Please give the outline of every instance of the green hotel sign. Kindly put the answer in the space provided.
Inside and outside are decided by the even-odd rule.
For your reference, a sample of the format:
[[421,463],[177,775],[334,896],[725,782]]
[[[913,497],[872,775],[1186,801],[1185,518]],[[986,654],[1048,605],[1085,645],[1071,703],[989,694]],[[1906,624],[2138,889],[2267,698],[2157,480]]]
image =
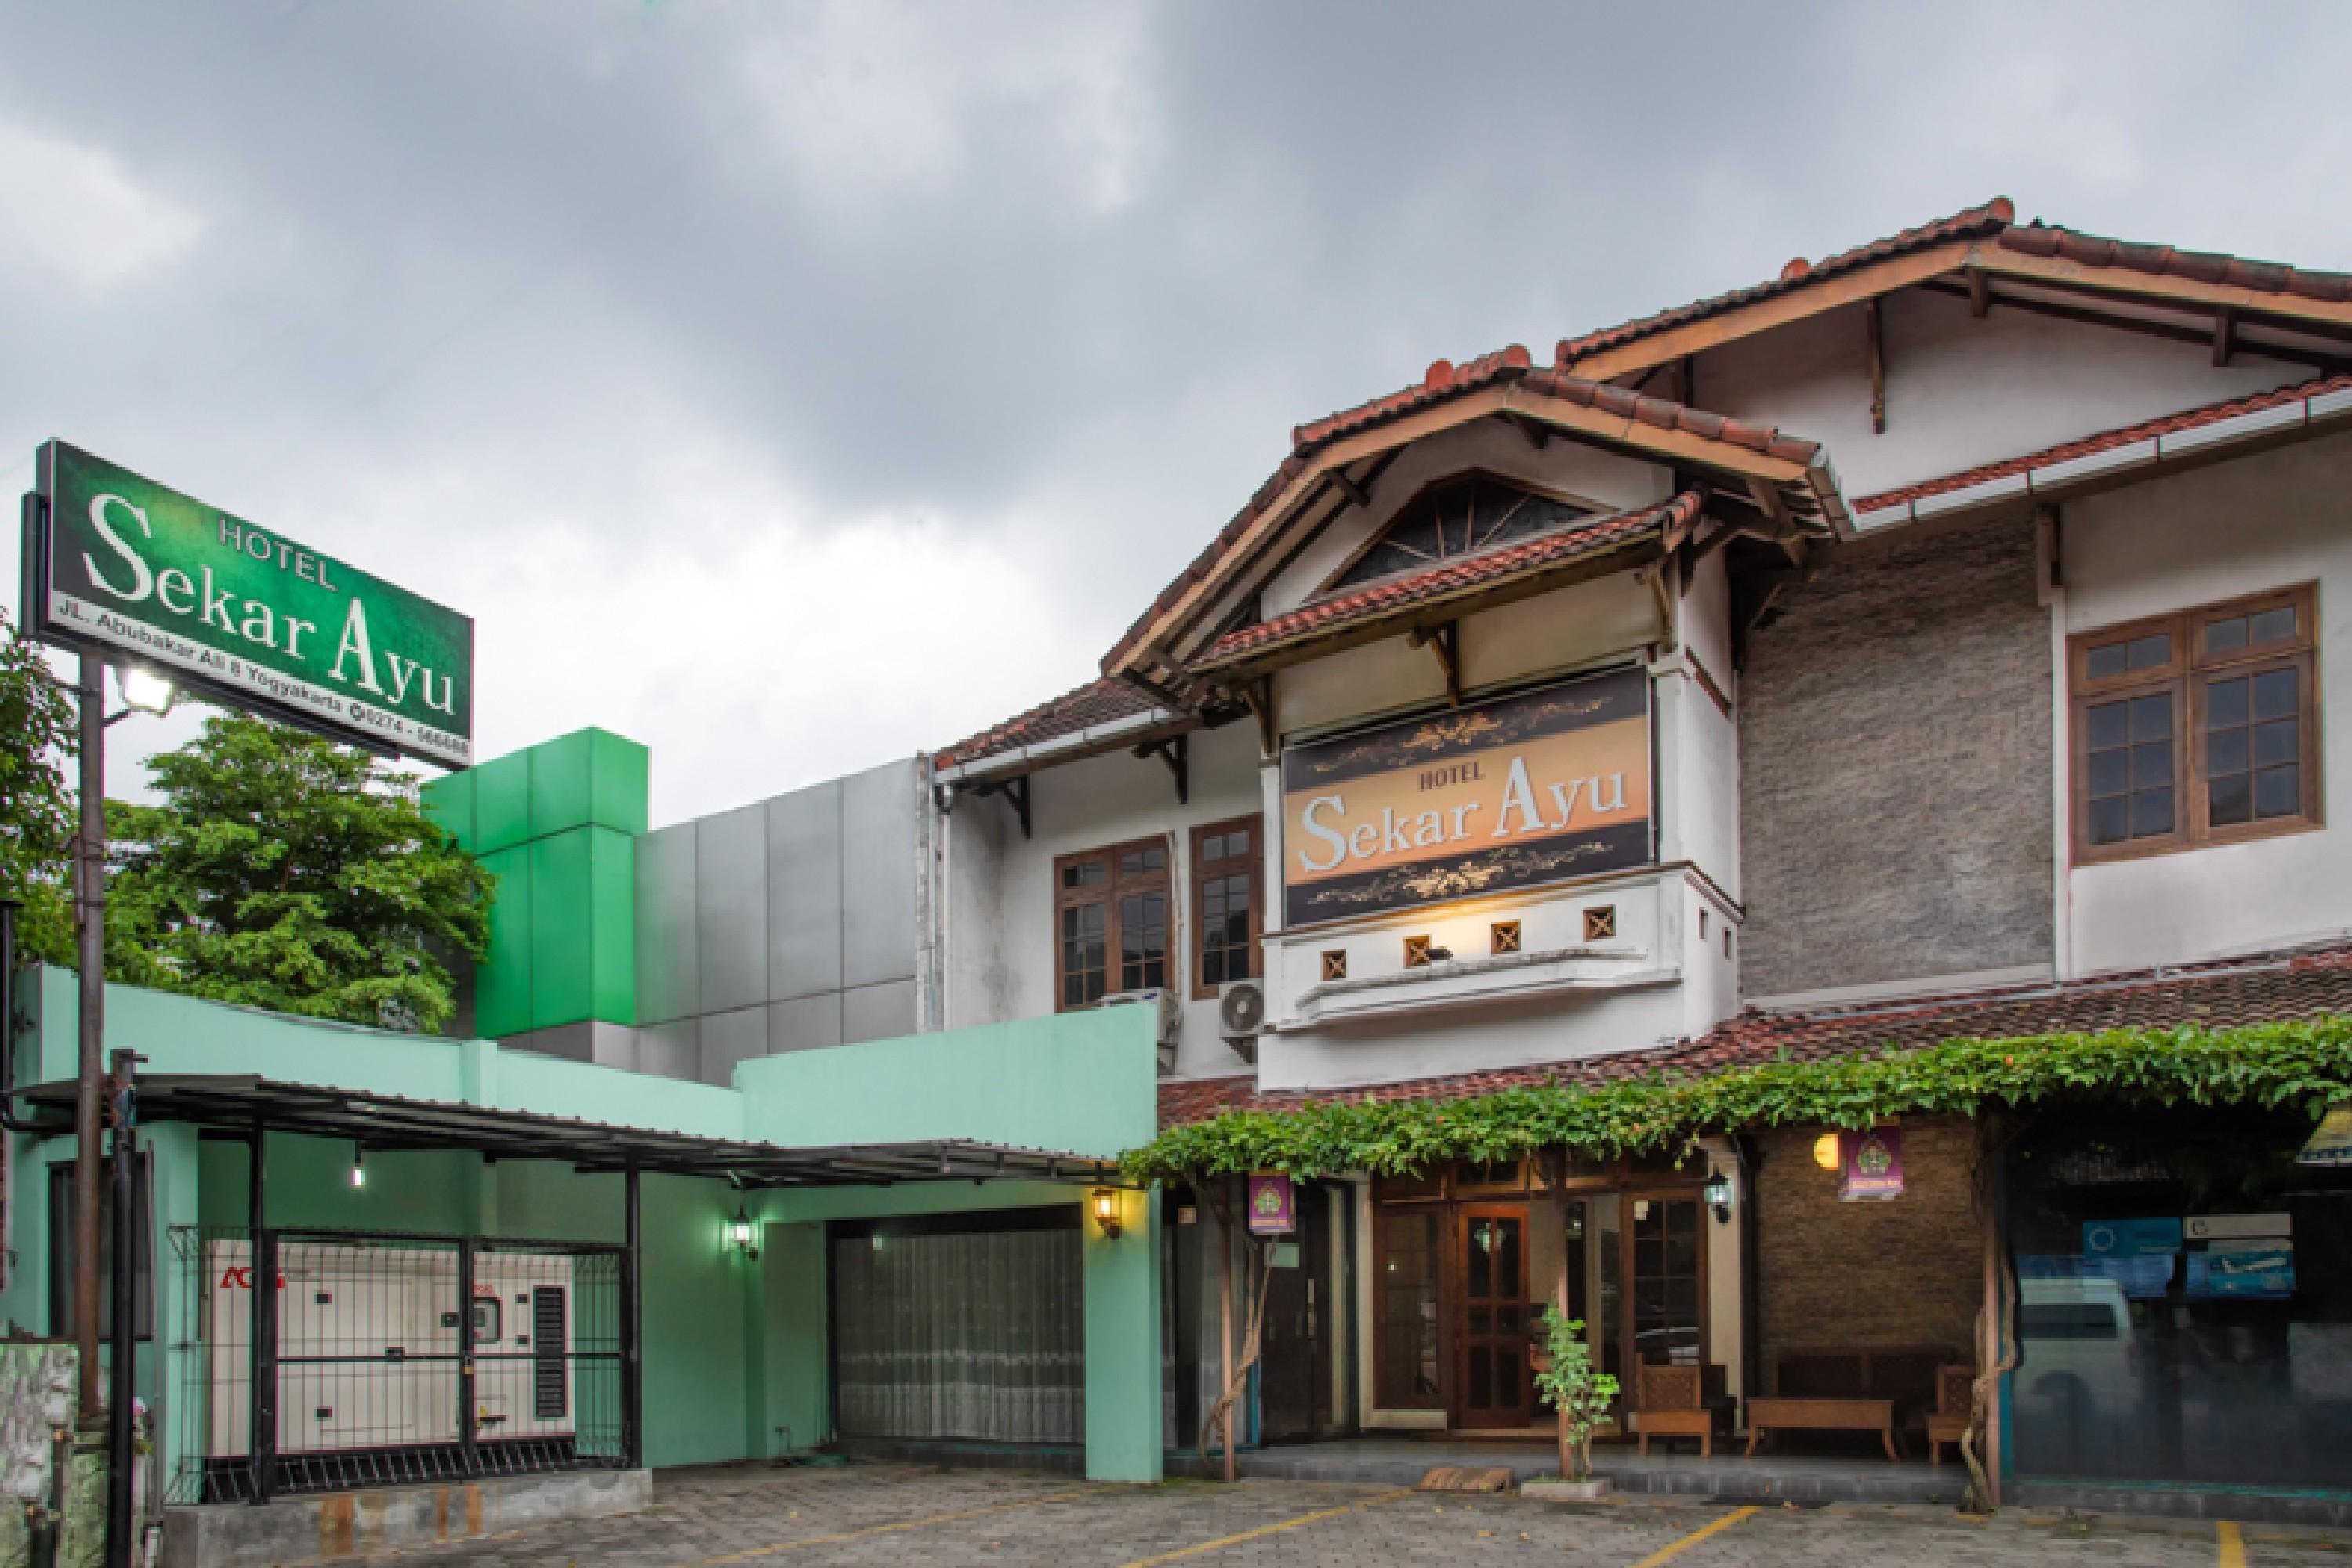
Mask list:
[[472,761],[472,621],[463,616],[58,440],[41,447],[36,506],[27,517],[25,624],[47,641],[156,668],[210,696],[363,745],[463,767]]

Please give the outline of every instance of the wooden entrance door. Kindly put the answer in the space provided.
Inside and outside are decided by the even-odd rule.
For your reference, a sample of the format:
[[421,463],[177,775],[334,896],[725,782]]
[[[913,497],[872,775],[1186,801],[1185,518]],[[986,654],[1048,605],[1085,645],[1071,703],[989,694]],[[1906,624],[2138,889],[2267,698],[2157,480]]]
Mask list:
[[1696,1195],[1633,1194],[1624,1199],[1624,1277],[1630,1285],[1622,1365],[1630,1369],[1643,1365],[1703,1366],[1708,1349],[1706,1319],[1704,1205]]
[[1528,1205],[1521,1204],[1466,1204],[1458,1207],[1454,1237],[1456,1381],[1456,1427],[1474,1430],[1521,1426],[1528,1423],[1530,1396],[1528,1319]]

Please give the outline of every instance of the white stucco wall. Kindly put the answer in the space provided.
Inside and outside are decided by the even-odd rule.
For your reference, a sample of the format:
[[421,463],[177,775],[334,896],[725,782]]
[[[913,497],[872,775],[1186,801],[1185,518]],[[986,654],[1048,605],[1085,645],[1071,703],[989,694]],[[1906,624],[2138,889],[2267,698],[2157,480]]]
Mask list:
[[2241,353],[2230,367],[2214,368],[2210,348],[1996,307],[1983,319],[1970,317],[1967,300],[1910,289],[1885,300],[1887,430],[1873,434],[1862,307],[1834,311],[1708,352],[1698,359],[1696,402],[1710,410],[1775,425],[1790,433],[1826,443],[1846,495],[1860,497],[2181,410],[2311,378],[2309,368]]
[[[2352,437],[2340,435],[2070,503],[2063,515],[2064,629],[2068,635],[2281,586],[2316,581],[2321,699],[2352,689]],[[2323,830],[2071,869],[2067,914],[2073,973],[2083,973],[2222,956],[2342,933],[2352,926],[2352,724],[2322,711]]]

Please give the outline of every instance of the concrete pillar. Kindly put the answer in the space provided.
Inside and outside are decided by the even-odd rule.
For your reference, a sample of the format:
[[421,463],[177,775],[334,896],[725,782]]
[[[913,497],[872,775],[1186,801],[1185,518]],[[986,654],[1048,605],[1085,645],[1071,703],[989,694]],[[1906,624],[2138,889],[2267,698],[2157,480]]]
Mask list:
[[1090,1216],[1085,1221],[1083,1262],[1086,1373],[1086,1473],[1088,1479],[1150,1483],[1163,1479],[1163,1377],[1161,1193],[1156,1188],[1148,1192],[1120,1191],[1118,1199],[1122,1228],[1118,1237],[1106,1237]]

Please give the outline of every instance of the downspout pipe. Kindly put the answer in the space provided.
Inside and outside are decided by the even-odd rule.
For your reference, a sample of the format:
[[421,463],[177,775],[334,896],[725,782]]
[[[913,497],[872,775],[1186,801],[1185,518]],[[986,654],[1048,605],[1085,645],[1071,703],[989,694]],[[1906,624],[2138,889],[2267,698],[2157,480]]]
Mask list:
[[10,1131],[45,1134],[57,1131],[20,1118],[16,1111],[15,1056],[16,1038],[16,922],[20,905],[16,900],[0,899],[0,1128]]

